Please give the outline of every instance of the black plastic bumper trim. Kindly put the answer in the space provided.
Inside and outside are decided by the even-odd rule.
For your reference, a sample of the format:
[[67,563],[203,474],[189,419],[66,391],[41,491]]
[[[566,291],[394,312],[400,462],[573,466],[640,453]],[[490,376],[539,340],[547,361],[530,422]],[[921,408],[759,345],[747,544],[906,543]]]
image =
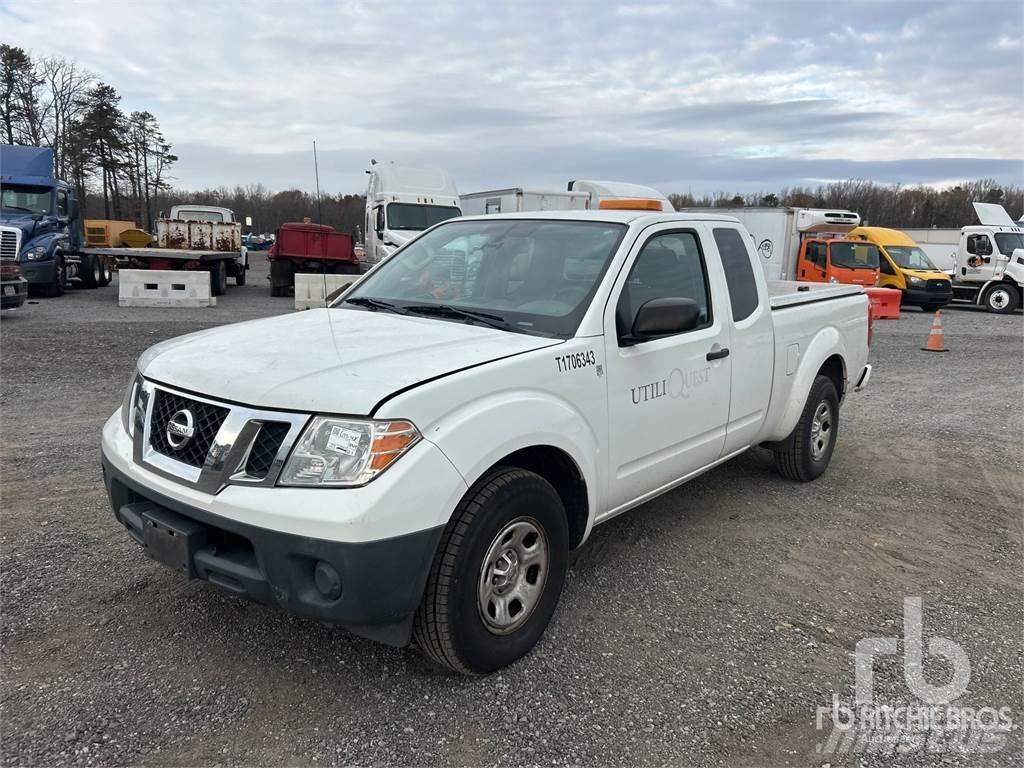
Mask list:
[[[357,634],[394,646],[409,644],[411,627],[444,526],[386,539],[360,543],[338,542],[284,533],[230,520],[182,503],[144,487],[113,466],[104,455],[102,462],[104,480],[115,517],[125,527],[134,541],[147,549],[145,525],[148,518],[188,539],[181,544],[187,554],[183,570],[189,577],[206,580],[225,590],[260,603],[276,605],[297,616],[341,626]],[[329,565],[340,575],[341,595],[334,599],[326,598],[316,586],[315,569],[320,560]]]

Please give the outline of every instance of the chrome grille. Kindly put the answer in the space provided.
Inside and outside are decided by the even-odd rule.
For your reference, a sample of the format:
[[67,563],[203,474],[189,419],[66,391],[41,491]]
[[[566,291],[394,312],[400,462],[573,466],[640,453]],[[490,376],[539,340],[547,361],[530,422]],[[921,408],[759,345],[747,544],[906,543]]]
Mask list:
[[[134,439],[134,461],[151,471],[211,494],[216,494],[229,484],[260,486],[274,486],[283,467],[283,458],[310,419],[309,414],[254,409],[246,406],[215,401],[140,378]],[[194,433],[191,438],[175,451],[167,437],[167,426],[173,415],[184,408],[192,413]]]
[[[218,433],[229,412],[228,408],[190,399],[167,391],[157,390],[151,418],[151,433],[150,440],[153,448],[164,455],[195,467],[202,467]],[[185,445],[176,450],[167,439],[167,426],[172,416],[180,410],[187,410],[193,413],[195,434]]]
[[0,258],[17,258],[19,247],[19,231],[12,229],[4,228],[0,230]]

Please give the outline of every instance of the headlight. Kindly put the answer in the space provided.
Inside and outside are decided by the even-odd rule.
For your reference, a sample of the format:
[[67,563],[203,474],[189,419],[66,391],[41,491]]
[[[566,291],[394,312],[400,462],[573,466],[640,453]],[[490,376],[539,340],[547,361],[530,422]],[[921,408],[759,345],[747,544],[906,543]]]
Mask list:
[[135,429],[140,427],[145,414],[147,400],[147,396],[142,386],[142,377],[136,372],[133,376],[128,386],[123,399],[121,410],[122,425],[129,436],[134,436]]
[[907,281],[908,285],[925,285],[925,280],[919,277],[915,276],[911,276],[907,275]]
[[387,421],[353,420],[318,416],[313,419],[293,448],[277,484],[289,486],[353,486],[365,484],[384,471],[421,438],[417,428],[409,421]]
[[26,259],[32,261],[45,259],[47,255],[47,248],[43,246],[36,246],[27,250],[24,255]]

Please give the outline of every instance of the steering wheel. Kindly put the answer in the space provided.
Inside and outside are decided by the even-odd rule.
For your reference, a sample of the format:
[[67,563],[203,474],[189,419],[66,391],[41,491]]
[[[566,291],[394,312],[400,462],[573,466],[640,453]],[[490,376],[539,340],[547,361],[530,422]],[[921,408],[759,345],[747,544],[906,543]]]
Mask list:
[[586,291],[580,286],[565,286],[555,293],[552,299],[556,301],[561,301],[567,304],[574,304],[578,302]]

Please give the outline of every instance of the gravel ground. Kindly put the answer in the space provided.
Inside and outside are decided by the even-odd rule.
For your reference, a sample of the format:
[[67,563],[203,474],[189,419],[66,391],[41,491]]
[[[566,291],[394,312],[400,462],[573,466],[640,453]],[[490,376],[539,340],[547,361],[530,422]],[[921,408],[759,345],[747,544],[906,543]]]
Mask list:
[[[953,308],[944,313],[949,354],[920,353],[931,318],[913,310],[876,326],[871,387],[844,405],[841,438],[828,474],[814,484],[793,485],[774,474],[769,453],[757,449],[599,529],[574,560],[559,610],[544,640],[528,658],[492,677],[464,680],[434,669],[414,649],[396,650],[231,597],[201,582],[186,582],[146,558],[111,516],[99,470],[99,427],[118,405],[136,357],[152,343],[196,329],[290,311],[290,299],[270,299],[261,262],[244,288],[231,287],[216,308],[185,310],[119,309],[115,289],[79,290],[4,314],[0,325],[2,436],[2,631],[2,758],[5,765],[248,765],[293,764],[424,765],[934,765],[1020,765],[1024,755],[1019,728],[992,755],[834,755],[815,752],[829,732],[815,730],[816,708],[853,695],[855,644],[868,636],[901,636],[903,597],[923,598],[925,640],[940,634],[960,644],[971,661],[970,684],[959,705],[1009,707],[1016,723],[1024,722],[1024,670],[1022,342],[1022,319]],[[875,665],[876,701],[910,701],[899,657],[886,657]],[[924,670],[934,686],[949,680],[951,665],[928,658]]]

